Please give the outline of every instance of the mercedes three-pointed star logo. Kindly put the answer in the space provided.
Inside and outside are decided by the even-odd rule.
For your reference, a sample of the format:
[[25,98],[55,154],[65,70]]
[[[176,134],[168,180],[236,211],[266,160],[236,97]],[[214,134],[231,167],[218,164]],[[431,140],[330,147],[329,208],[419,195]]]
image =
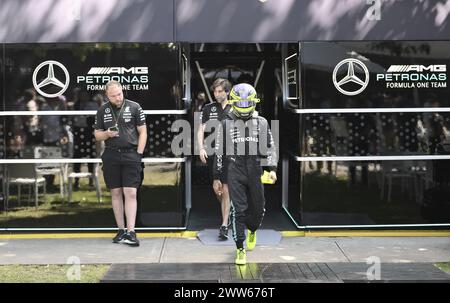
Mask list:
[[[69,85],[70,79],[68,71],[64,65],[59,62],[52,60],[47,61],[43,62],[36,67],[33,73],[32,80],[35,88],[42,96],[51,98],[61,96],[65,92]],[[37,75],[41,68],[45,67],[43,66],[48,66],[47,77],[39,83],[37,83]],[[66,79],[62,82],[55,77],[54,68],[55,65],[63,70]],[[46,93],[40,88],[42,88],[50,84],[58,87],[61,89],[57,92],[52,94]]]
[[[367,86],[369,82],[369,72],[365,64],[359,60],[351,58],[342,60],[338,63],[334,69],[332,78],[335,86],[341,93],[349,96],[353,96],[358,94],[362,92]],[[339,70],[339,68],[347,63],[347,73],[345,77],[338,81],[337,80],[337,73]],[[346,90],[342,88],[343,85],[351,82],[361,86],[361,87],[355,91]],[[355,73],[355,65],[359,66],[364,72],[365,76],[364,80],[361,80]]]

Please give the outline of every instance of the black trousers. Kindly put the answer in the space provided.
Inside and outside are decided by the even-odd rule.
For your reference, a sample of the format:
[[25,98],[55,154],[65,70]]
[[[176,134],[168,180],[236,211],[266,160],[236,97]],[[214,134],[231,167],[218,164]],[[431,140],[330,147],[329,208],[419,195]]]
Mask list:
[[241,248],[245,239],[245,230],[246,228],[253,232],[257,230],[261,224],[265,213],[265,205],[264,188],[261,182],[262,169],[258,162],[253,159],[244,159],[238,161],[228,160],[228,185],[230,197],[231,209],[231,214],[230,214],[232,226],[233,238],[238,248]]

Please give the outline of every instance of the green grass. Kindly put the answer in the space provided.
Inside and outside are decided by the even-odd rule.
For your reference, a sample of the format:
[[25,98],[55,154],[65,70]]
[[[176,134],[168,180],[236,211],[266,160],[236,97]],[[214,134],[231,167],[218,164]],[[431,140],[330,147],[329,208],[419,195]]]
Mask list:
[[347,185],[348,180],[331,176],[310,173],[306,175],[303,187],[304,192],[303,197],[303,211],[310,212],[319,212],[340,213],[344,214],[349,213],[366,215],[375,222],[387,224],[404,223],[424,223],[418,205],[413,201],[409,201],[406,197],[401,195],[397,190],[393,190],[392,198],[392,202],[389,203],[385,200],[380,200],[380,190],[374,185],[367,187],[357,184],[350,186]]
[[436,266],[443,271],[450,275],[450,263],[438,263],[434,265]]
[[25,196],[20,206],[17,205],[17,196],[10,196],[10,208],[8,212],[4,212],[0,217],[0,226],[13,227],[83,227],[96,226],[100,224],[109,224],[105,226],[114,226],[114,218],[112,212],[110,193],[106,188],[102,188],[102,194],[103,202],[99,203],[97,199],[95,189],[89,188],[83,179],[80,183],[80,189],[73,192],[72,202],[63,201],[59,193],[54,193],[46,194],[45,199],[40,198],[38,209],[34,208],[34,201],[27,203]]
[[98,283],[107,271],[110,265],[103,265],[94,264],[90,265],[80,265],[79,269],[80,279],[69,280],[68,275],[69,273],[69,277],[77,277],[73,274],[78,272],[78,268],[74,267],[74,265],[0,265],[0,283]]
[[[40,197],[38,209],[34,208],[34,196],[31,194],[31,201],[28,201],[28,188],[23,188],[20,207],[17,202],[17,195],[10,195],[9,211],[0,211],[0,227],[16,228],[21,227],[39,227],[43,228],[66,227],[76,228],[81,227],[106,227],[115,226],[115,222],[111,204],[111,198],[109,190],[105,186],[102,174],[99,179],[102,193],[102,203],[98,202],[95,189],[88,186],[88,180],[84,178],[80,179],[80,188],[73,191],[71,203],[62,200],[59,191],[54,193],[47,193],[45,197]],[[143,186],[140,191],[141,197],[145,197],[141,209],[149,211],[156,207],[158,211],[163,211],[164,207],[169,208],[173,207],[171,202],[176,200],[179,193],[177,187],[180,182],[179,163],[157,164],[146,165]],[[55,178],[54,184],[59,185],[59,180]]]

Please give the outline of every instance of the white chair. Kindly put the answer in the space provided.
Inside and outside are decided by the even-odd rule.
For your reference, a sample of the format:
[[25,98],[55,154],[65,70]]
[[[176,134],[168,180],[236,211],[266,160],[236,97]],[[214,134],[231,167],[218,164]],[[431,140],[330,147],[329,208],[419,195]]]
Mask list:
[[99,164],[95,162],[94,167],[94,171],[93,173],[89,172],[69,172],[67,176],[68,184],[68,203],[72,202],[72,181],[76,178],[86,178],[93,179],[93,182],[96,189],[98,201],[99,203],[102,202],[101,191],[100,185],[99,183],[98,174]]
[[46,179],[38,175],[35,164],[7,164],[6,181],[6,189],[5,206],[5,210],[7,210],[9,205],[9,191],[10,185],[18,185],[18,202],[20,207],[21,197],[21,186],[26,185],[30,186],[29,195],[28,201],[30,201],[30,196],[31,188],[34,187],[35,200],[35,204],[36,210],[38,206],[39,190],[39,186],[42,185],[43,187],[43,195],[45,198],[46,190],[45,191],[46,183]]
[[381,178],[381,193],[380,198],[384,200],[386,178],[388,182],[388,186],[387,203],[391,202],[393,179],[396,178],[400,179],[401,185],[401,190],[403,194],[406,191],[408,182],[412,183],[413,191],[409,190],[408,191],[410,199],[414,194],[417,198],[418,192],[418,188],[416,180],[416,175],[412,168],[413,168],[412,161],[404,160],[397,164],[396,161],[384,161],[381,166],[382,175]]
[[432,186],[433,182],[432,162],[424,160],[425,161],[415,161],[415,165],[412,169],[415,174],[415,180],[417,188],[416,202],[419,206],[423,204],[423,200],[424,194],[426,189],[430,188]]
[[[64,164],[58,163],[40,163],[36,165],[36,170],[38,174],[42,176],[47,175],[59,175],[60,189],[60,194],[63,199],[64,195],[64,178],[65,174],[64,171],[65,167]],[[59,147],[39,146],[34,148],[34,159],[62,159],[62,149]]]
[[0,172],[1,186],[2,192],[0,195],[2,196],[4,204],[3,209],[6,210],[6,203],[7,199],[6,194],[6,180],[7,176],[6,175],[6,165],[2,165],[4,164],[0,165]]

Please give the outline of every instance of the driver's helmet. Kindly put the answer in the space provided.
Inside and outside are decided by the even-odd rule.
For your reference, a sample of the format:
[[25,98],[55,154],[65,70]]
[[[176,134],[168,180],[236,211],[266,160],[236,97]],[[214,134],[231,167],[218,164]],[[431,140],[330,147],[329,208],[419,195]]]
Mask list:
[[256,103],[260,102],[260,99],[257,98],[256,90],[252,85],[245,83],[241,83],[233,86],[229,95],[229,103],[232,107],[235,114],[240,118],[246,120],[250,118],[255,110],[256,106]]

